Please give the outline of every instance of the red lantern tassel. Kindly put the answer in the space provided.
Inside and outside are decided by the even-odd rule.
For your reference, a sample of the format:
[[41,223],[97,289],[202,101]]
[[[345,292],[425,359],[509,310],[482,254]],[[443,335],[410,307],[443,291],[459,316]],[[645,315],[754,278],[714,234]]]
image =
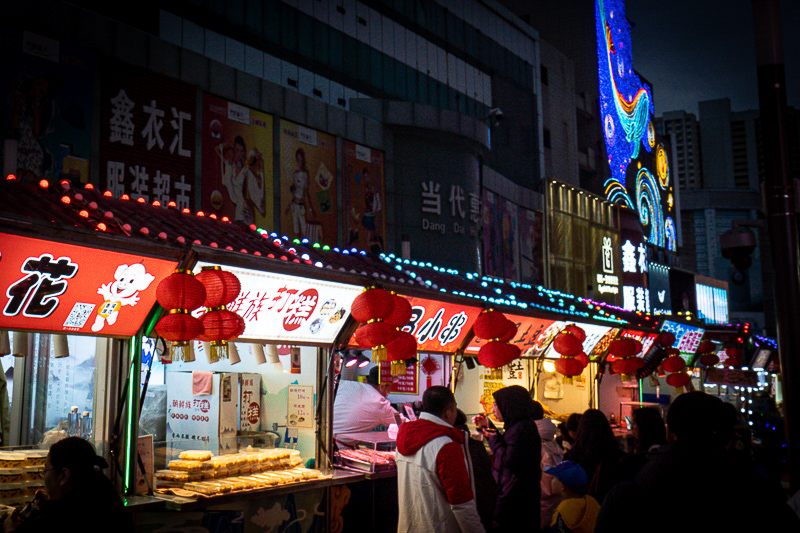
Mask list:
[[227,359],[229,355],[228,348],[228,344],[227,340],[214,340],[210,342],[209,361],[213,363],[218,361],[221,359]]
[[372,347],[372,363],[379,363],[387,361],[387,350],[385,345],[381,345]]
[[407,369],[406,366],[406,362],[403,360],[391,361],[391,375],[394,376],[401,375],[405,374]]
[[169,361],[170,363],[176,360],[180,360],[188,362],[194,361],[194,356],[191,344],[191,341],[172,341],[170,348]]

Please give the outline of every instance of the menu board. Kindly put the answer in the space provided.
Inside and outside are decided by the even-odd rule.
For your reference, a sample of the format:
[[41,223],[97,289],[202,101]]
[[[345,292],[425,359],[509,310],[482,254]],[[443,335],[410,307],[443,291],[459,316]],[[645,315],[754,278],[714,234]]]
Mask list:
[[[418,376],[418,364],[414,363],[406,366],[406,372],[399,376],[394,376],[394,384],[390,392],[392,394],[402,394],[419,395]],[[393,380],[391,373],[391,364],[381,364],[381,383],[387,383]]]
[[470,330],[471,325],[480,313],[481,309],[477,307],[472,307],[413,297],[404,296],[412,306],[412,317],[409,323],[401,329],[410,333],[418,340],[417,352],[454,353],[461,344],[464,338]]
[[155,303],[158,283],[172,272],[177,262],[6,234],[0,234],[0,307],[0,329],[51,331],[61,333],[129,337],[134,335]]
[[314,400],[313,386],[293,385],[289,385],[287,396],[287,427],[292,428],[313,428],[314,412],[313,404]]
[[[517,324],[517,333],[509,342],[520,347],[523,354],[529,356],[528,352],[537,348],[537,342],[542,334],[554,321],[550,320],[524,316],[505,314],[506,318]],[[474,337],[466,349],[466,351],[477,353],[482,345],[486,343],[486,340]]]
[[[587,355],[592,353],[594,348],[609,332],[611,328],[607,326],[601,326],[590,324],[576,323],[576,325],[585,331],[586,337],[583,343],[583,350]],[[560,356],[551,343],[546,352],[545,357],[553,359],[559,358]],[[562,329],[568,324],[564,321]]]
[[611,342],[616,339],[620,331],[620,328],[611,328],[595,345],[591,353],[588,354],[591,361],[596,361],[607,353],[608,348]]
[[[328,345],[333,342],[344,323],[353,301],[362,292],[363,287],[331,282],[226,266],[221,266],[225,270],[234,273],[241,283],[241,291],[235,301],[227,308],[243,317],[246,331],[239,338],[240,342],[255,341],[272,341],[277,344],[319,344]],[[198,273],[202,267],[211,265],[200,261],[193,272]]]
[[662,331],[672,332],[676,338],[673,347],[678,349],[683,357],[688,360],[696,351],[701,341],[705,331],[704,328],[697,327],[667,320],[665,320],[662,326]]

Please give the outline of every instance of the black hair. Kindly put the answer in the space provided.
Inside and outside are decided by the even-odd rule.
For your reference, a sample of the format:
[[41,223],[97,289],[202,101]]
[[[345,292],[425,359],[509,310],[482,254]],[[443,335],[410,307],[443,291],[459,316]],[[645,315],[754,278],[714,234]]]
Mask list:
[[668,428],[677,440],[702,442],[713,447],[724,446],[731,439],[734,421],[724,406],[724,402],[718,398],[699,391],[692,391],[680,395],[673,401],[668,410],[666,420]]
[[572,431],[577,432],[577,431],[582,415],[581,413],[571,413],[567,419],[565,425],[567,431]]
[[441,386],[431,386],[423,393],[422,402],[422,410],[436,416],[441,417],[448,408],[456,404],[455,398],[452,392],[447,387]]
[[[597,465],[615,450],[620,450],[618,444],[605,414],[597,409],[588,409],[583,414],[578,425],[575,441],[570,450],[565,454],[565,458],[583,465]],[[585,470],[590,471],[593,467],[591,466]]]
[[662,445],[666,444],[666,426],[659,409],[652,407],[644,407],[634,411],[632,415],[633,422],[638,426],[638,434],[639,434],[637,446],[639,452],[647,452],[652,445]]
[[234,139],[234,144],[238,144],[242,146],[244,148],[246,147],[244,139],[241,136],[237,135]]
[[525,388],[519,385],[512,385],[498,390],[493,393],[493,398],[503,418],[504,428],[506,429],[512,426],[518,422],[525,419],[531,419],[536,420],[536,416],[537,410],[529,391]]
[[457,413],[456,418],[452,426],[459,428],[466,429],[467,417],[465,413],[461,409],[457,409]]
[[380,365],[374,365],[370,370],[367,376],[366,383],[374,385],[379,385],[380,371]]
[[533,400],[533,420],[540,420],[544,418],[544,409],[542,405],[539,401]]
[[92,445],[82,438],[73,436],[58,441],[51,446],[48,454],[50,462],[53,468],[59,470],[66,467],[70,472],[70,479],[76,488],[82,488],[95,483],[102,478],[108,481],[102,473],[103,469],[108,468],[108,464],[105,459],[97,455]]

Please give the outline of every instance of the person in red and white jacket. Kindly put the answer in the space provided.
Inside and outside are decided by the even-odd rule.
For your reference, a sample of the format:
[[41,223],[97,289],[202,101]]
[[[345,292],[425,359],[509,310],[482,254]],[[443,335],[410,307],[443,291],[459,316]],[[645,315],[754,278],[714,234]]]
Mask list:
[[457,414],[457,405],[453,393],[446,387],[434,386],[427,389],[423,395],[422,413],[419,420],[404,423],[400,426],[397,437],[397,451],[399,518],[398,533],[442,532],[484,533],[484,529],[476,508],[474,484],[466,433],[452,426]]

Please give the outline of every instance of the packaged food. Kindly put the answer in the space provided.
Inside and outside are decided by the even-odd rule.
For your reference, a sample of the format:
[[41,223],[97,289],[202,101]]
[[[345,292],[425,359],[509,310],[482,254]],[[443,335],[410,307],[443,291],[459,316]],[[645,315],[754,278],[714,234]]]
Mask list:
[[218,477],[223,477],[217,475],[217,471],[213,469],[207,469],[201,471],[201,479],[204,480],[210,479],[214,479]]
[[45,490],[44,482],[41,480],[34,481],[24,482],[25,488],[25,493],[26,497],[33,497],[37,490]]
[[26,480],[25,469],[21,468],[2,468],[0,471],[0,483],[10,483],[21,482]]
[[262,473],[260,474],[256,474],[252,476],[262,482],[264,486],[270,486],[279,484],[282,480],[278,477],[270,473]]
[[183,460],[192,461],[206,461],[212,458],[212,451],[196,450],[188,450],[180,453],[179,459]]
[[222,455],[218,456],[214,456],[209,459],[210,464],[211,463],[213,468],[218,469],[226,469],[230,467],[233,463],[231,456],[227,455]]
[[237,477],[232,478],[228,478],[222,479],[215,481],[221,485],[226,486],[224,485],[230,486],[230,491],[237,491],[246,489],[246,484],[240,480],[239,482]]
[[15,483],[0,483],[0,499],[11,499],[26,496],[26,485],[20,481]]
[[26,455],[22,453],[18,452],[2,452],[0,455],[0,468],[21,468],[28,465]]
[[28,466],[44,466],[48,452],[47,450],[24,450],[20,452],[26,456]]
[[197,482],[195,483],[186,483],[183,488],[191,491],[206,495],[213,495],[222,493],[221,488],[218,484],[207,482]]
[[169,462],[168,466],[170,470],[175,470],[191,472],[199,472],[203,470],[205,463],[201,461],[196,461],[182,460],[173,460]]
[[27,466],[22,469],[24,474],[23,475],[25,481],[37,481],[43,479],[43,466]]

